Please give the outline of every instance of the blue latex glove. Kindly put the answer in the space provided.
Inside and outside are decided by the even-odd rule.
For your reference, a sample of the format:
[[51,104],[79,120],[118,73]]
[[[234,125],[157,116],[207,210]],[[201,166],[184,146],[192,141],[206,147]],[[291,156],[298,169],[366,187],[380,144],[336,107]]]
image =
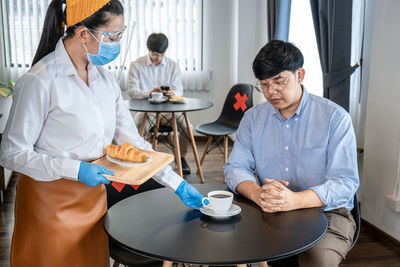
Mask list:
[[184,180],[181,183],[177,189],[175,193],[180,197],[184,204],[191,208],[199,210],[203,205],[202,203],[203,195],[202,195],[191,185]]
[[105,167],[92,163],[81,161],[78,176],[78,180],[82,183],[83,183],[91,187],[96,186],[100,184],[108,184],[111,182],[105,178],[102,174],[113,175],[115,174],[114,171],[106,169]]

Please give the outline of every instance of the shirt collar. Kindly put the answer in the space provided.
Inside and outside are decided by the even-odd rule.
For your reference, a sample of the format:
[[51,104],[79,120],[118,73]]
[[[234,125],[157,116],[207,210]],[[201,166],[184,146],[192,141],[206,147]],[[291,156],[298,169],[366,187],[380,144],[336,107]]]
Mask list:
[[165,57],[164,55],[161,62],[158,66],[154,66],[152,62],[151,61],[150,56],[148,53],[146,59],[146,63],[148,66],[152,66],[156,67],[161,66],[159,65],[165,66],[166,62],[165,64]]
[[[66,50],[63,42],[63,38],[60,38],[56,45],[55,51],[56,69],[57,76],[62,78],[77,74],[76,70]],[[99,77],[99,73],[97,67],[92,64],[89,62],[87,67],[88,71],[89,83],[93,82],[95,80]]]
[[72,63],[72,62],[66,50],[63,42],[63,38],[60,38],[57,43],[56,45],[55,52],[56,70],[57,76],[62,78],[76,74],[76,70]]
[[[302,85],[301,84],[303,92],[302,94],[302,98],[300,103],[294,114],[292,116],[295,114],[298,116],[300,116],[302,111],[307,103],[309,98],[309,94],[305,87]],[[272,114],[282,118],[284,119],[284,117],[280,114],[279,110],[275,108],[271,105],[273,110],[272,113]]]
[[297,116],[300,116],[302,111],[305,107],[305,106],[307,103],[309,98],[309,94],[305,87],[302,85],[303,92],[301,102],[294,114],[297,114]]

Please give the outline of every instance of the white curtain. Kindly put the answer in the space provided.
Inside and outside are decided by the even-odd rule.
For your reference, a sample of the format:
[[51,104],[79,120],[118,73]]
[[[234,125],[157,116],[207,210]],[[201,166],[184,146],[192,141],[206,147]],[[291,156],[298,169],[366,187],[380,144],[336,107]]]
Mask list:
[[[206,68],[203,64],[202,11],[202,0],[121,0],[125,10],[125,23],[128,27],[121,42],[121,55],[113,62],[106,66],[119,80],[120,86],[124,91],[127,87],[128,73],[130,62],[147,53],[146,43],[148,35],[154,32],[163,32],[169,39],[169,47],[167,51],[167,56],[178,62],[181,69],[183,86],[186,91],[209,91],[208,75],[204,73]],[[0,56],[2,67],[0,80],[6,80],[11,79],[15,80],[29,69],[39,41],[47,8],[51,0],[1,0],[1,24],[0,43],[1,47]],[[128,50],[129,42],[131,44]]]
[[352,44],[351,60],[350,65],[360,64],[361,66],[354,71],[354,72],[350,77],[350,91],[349,112],[352,118],[353,124],[357,138],[357,147],[363,147],[364,139],[365,118],[366,108],[367,86],[362,86],[362,82],[363,64],[359,61],[363,56],[363,40],[365,28],[365,7],[366,3],[365,0],[353,0],[352,15]]
[[0,76],[1,80],[6,81],[10,79],[16,80],[29,69],[40,38],[40,35],[47,7],[50,1],[48,0],[2,0],[0,8],[1,23],[0,40],[1,49],[0,56],[1,67]]

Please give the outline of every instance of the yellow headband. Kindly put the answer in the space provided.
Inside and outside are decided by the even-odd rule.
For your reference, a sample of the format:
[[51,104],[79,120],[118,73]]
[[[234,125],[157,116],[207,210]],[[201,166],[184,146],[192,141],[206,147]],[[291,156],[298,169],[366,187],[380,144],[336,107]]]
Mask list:
[[67,26],[72,26],[80,22],[89,17],[100,9],[110,1],[111,0],[66,0],[66,10],[67,22]]

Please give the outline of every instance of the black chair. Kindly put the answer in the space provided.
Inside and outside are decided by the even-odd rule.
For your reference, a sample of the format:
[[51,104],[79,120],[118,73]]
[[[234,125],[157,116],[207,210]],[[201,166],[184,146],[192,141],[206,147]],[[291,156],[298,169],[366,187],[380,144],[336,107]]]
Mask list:
[[[155,259],[145,257],[135,253],[128,249],[122,246],[116,241],[109,237],[109,250],[110,256],[114,261],[113,267],[117,267],[121,264],[126,266],[141,267],[162,267],[163,262]],[[150,179],[143,184],[136,190],[129,185],[125,185],[120,192],[114,188],[111,184],[106,185],[107,193],[107,205],[108,209],[118,202],[130,196],[143,192],[164,187],[152,179]]]
[[[230,90],[225,100],[222,111],[218,118],[212,122],[199,125],[194,129],[198,132],[209,137],[200,161],[200,166],[203,162],[206,154],[216,147],[219,147],[222,139],[224,143],[224,163],[226,163],[228,158],[228,135],[235,133],[244,114],[247,110],[253,106],[253,86],[250,84],[235,84]],[[209,150],[209,148],[213,141],[214,137],[218,137],[213,147]]]
[[349,249],[347,250],[349,251],[352,249],[358,239],[360,232],[360,206],[357,197],[356,193],[354,196],[354,206],[352,210],[351,209],[351,213],[353,216],[354,220],[356,224],[356,231],[354,235],[353,241]]

